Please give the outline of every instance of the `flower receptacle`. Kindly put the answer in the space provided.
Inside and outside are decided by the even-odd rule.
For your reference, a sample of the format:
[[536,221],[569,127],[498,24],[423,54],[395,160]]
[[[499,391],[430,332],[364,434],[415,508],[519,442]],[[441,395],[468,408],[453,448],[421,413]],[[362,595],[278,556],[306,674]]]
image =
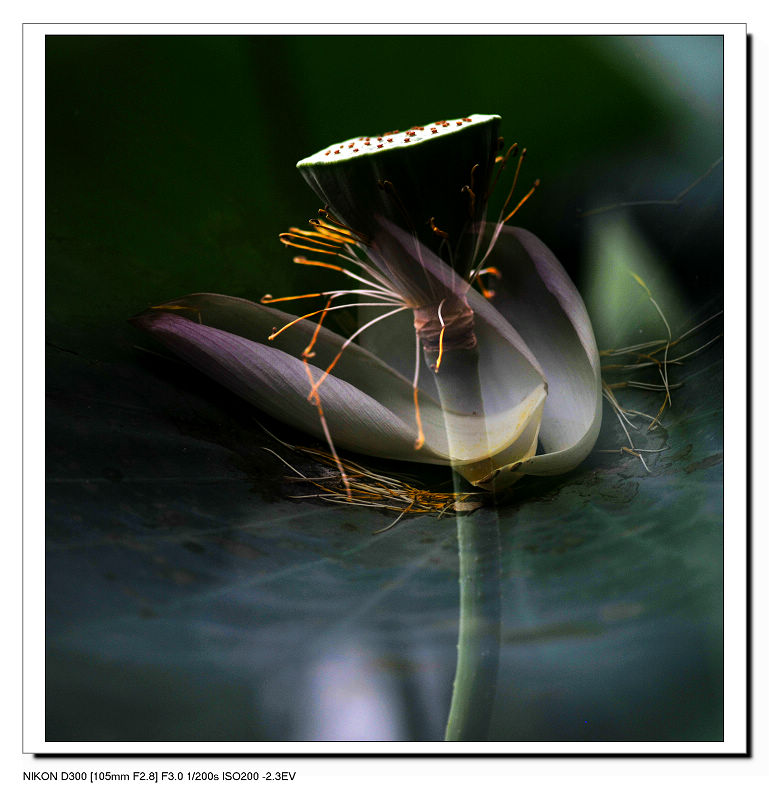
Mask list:
[[330,146],[299,162],[297,166],[309,184],[337,218],[347,227],[375,242],[381,233],[376,217],[381,217],[415,235],[422,245],[439,254],[461,274],[468,270],[474,253],[474,239],[470,228],[483,219],[499,140],[499,117],[495,115],[471,115],[462,119],[446,120],[374,136],[363,136]]

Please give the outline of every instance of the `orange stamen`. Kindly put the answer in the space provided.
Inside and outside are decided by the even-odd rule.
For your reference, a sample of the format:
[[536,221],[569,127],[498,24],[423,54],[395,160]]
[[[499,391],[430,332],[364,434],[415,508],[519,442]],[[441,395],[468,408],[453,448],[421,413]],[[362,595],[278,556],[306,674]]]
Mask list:
[[[285,244],[293,244],[293,239],[301,239],[313,244],[318,244],[317,239],[320,235],[315,231],[304,231],[298,228],[291,228],[288,233],[283,233],[279,235],[280,240]],[[303,231],[302,234],[297,233],[297,231]],[[327,245],[330,246],[336,247],[336,245]],[[290,241],[285,241],[287,239]]]
[[[300,235],[300,238],[307,239],[316,244],[318,239],[323,244],[327,244],[332,247],[336,247],[340,244],[350,243],[354,244],[355,240],[343,237],[336,234],[330,234],[320,229],[307,230],[292,226],[287,234],[282,234],[285,236],[296,235]],[[316,221],[310,220],[311,224]]]
[[326,218],[330,226],[333,227],[345,235],[355,238],[362,244],[368,244],[369,238],[364,234],[348,227],[339,220],[337,220],[329,211],[327,207],[323,209],[319,209],[318,214]]
[[478,285],[484,298],[489,299],[493,298],[495,294],[494,290],[487,289],[481,279],[483,271],[478,273],[475,277],[475,281]]
[[500,216],[504,215],[506,209],[511,199],[516,187],[523,160],[528,150],[524,148],[521,153],[515,171],[511,188],[503,205]]
[[[333,298],[330,298],[325,308],[317,310],[308,314],[296,318],[268,336],[268,340],[272,342],[276,337],[296,323],[309,318],[318,314],[325,315]],[[313,345],[317,337],[317,331],[313,339],[312,343]]]
[[406,309],[406,306],[399,306],[393,311],[388,312],[370,321],[357,330],[353,335],[342,344],[339,351],[317,382],[313,384],[308,399],[312,400],[314,396],[317,397],[317,390],[329,375],[336,365],[347,347],[360,333],[372,325],[387,317]]
[[326,255],[330,255],[332,256],[337,255],[337,252],[335,251],[312,247],[288,241],[280,240],[283,244],[301,249],[320,253]]
[[311,293],[303,295],[282,297],[278,298],[274,298],[269,294],[265,294],[260,300],[261,303],[265,304],[302,299],[313,298],[323,296],[323,293]]
[[438,357],[433,371],[437,374],[442,360],[443,352],[443,342],[445,330],[445,321],[444,321],[441,313],[441,309],[445,301],[445,299],[441,301],[438,307],[437,312],[438,317],[441,324],[441,329],[439,337],[439,348]]
[[419,407],[418,396],[418,387],[414,385],[413,392],[413,396],[415,411],[415,416],[418,432],[418,436],[415,442],[414,447],[415,451],[421,449],[424,444],[425,440]]
[[346,272],[346,270],[340,266],[320,261],[311,260],[301,256],[293,257],[293,262],[299,264],[317,266],[341,272]]
[[343,223],[335,218],[327,208],[322,208],[324,209],[319,209],[318,214],[325,217],[331,224],[337,226],[341,228],[345,227]]
[[501,272],[495,267],[488,267],[477,272],[473,277],[473,282],[477,283],[483,295],[487,299],[492,299],[495,295],[495,291],[491,289],[487,289],[481,279],[482,275],[490,274],[497,278],[501,278]]
[[303,352],[303,358],[310,358],[314,356],[312,350],[317,340],[318,335],[325,317],[334,298],[330,297],[325,307],[322,311],[322,313],[318,322],[311,340]]
[[325,369],[323,374],[315,384],[314,382],[307,400],[310,400],[314,397],[318,398],[317,391],[318,389],[329,375],[336,365],[344,351],[345,350],[341,349],[340,350],[326,369]]
[[431,227],[432,232],[441,237],[448,240],[449,236],[448,233],[438,228],[434,220],[436,219],[432,216],[429,221],[430,229]]
[[519,202],[513,210],[507,216],[503,221],[503,224],[513,217],[522,206],[531,196],[533,194],[540,184],[539,178],[537,179],[531,188],[523,198]]
[[445,330],[445,325],[441,330],[439,338],[439,352],[434,369],[436,374],[439,370],[442,359],[443,353],[443,341]]
[[[346,490],[347,498],[352,500],[352,494],[349,480],[342,463],[334,446],[325,417],[319,395],[313,390],[308,398],[309,401],[315,405],[318,411],[320,423],[327,443]],[[313,379],[309,365],[305,359],[302,359],[311,385],[313,384]]]
[[492,193],[506,165],[509,158],[517,153],[518,143],[514,143],[508,150],[504,156],[497,156],[495,159],[495,163],[500,165],[488,190],[486,197],[488,198]]
[[358,244],[359,242],[348,229],[333,226],[316,219],[311,219],[310,223],[319,234],[338,241],[342,241],[349,244]]
[[[313,247],[293,241],[293,238],[301,238],[314,244],[318,243],[316,240],[308,237],[299,237],[295,234],[284,233],[279,236],[280,241],[285,245],[320,253],[328,255],[337,255],[338,248],[334,250],[322,249],[317,247]],[[329,247],[336,247],[336,245],[328,244]]]

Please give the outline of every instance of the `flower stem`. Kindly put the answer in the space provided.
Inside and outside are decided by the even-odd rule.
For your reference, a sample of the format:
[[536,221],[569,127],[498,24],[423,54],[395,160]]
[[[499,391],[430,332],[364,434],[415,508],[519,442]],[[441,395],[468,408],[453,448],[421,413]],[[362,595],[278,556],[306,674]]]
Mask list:
[[[497,517],[494,511],[493,524],[480,526],[478,516],[457,516],[460,603],[457,663],[451,703],[445,737],[447,741],[487,741],[496,688],[500,640],[500,537]],[[450,351],[435,378],[442,406],[455,412],[477,415],[483,420],[483,401],[477,366],[478,358],[477,348]],[[453,452],[451,426],[446,424],[450,452]],[[454,489],[461,492],[459,476],[454,472]]]
[[450,709],[445,736],[446,741],[487,741],[495,696],[499,657],[500,633],[500,538],[497,524],[492,525],[493,531],[478,528],[477,516],[457,516],[459,563],[460,606],[457,662]]

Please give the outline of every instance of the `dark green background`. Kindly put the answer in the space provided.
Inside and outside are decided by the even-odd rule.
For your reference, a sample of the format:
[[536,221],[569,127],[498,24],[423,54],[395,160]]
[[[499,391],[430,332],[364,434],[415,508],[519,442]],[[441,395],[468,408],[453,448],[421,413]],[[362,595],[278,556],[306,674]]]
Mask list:
[[[290,500],[283,467],[260,448],[270,443],[257,421],[284,437],[298,437],[175,362],[125,322],[149,304],[199,290],[249,297],[326,288],[324,274],[298,272],[276,234],[317,214],[317,202],[294,168],[297,160],[336,140],[470,113],[499,113],[505,138],[529,146],[522,184],[543,183],[517,220],[548,243],[586,293],[602,347],[660,335],[659,321],[626,272],[636,268],[651,283],[678,333],[720,307],[723,275],[721,171],[716,169],[677,206],[645,206],[581,219],[576,212],[614,202],[672,198],[722,155],[721,41],[717,38],[515,37],[56,36],[47,38],[46,104],[47,499],[47,738],[51,740],[274,740],[322,737],[441,739],[454,668],[457,595],[453,521],[416,518],[374,537],[392,519],[379,513]],[[506,740],[709,740],[722,738],[721,525],[721,360],[718,346],[706,350],[673,377],[687,379],[666,419],[667,432],[646,445],[670,449],[650,458],[651,475],[632,457],[595,453],[578,471],[562,479],[521,484],[512,504],[500,511],[505,556],[503,665],[493,737]],[[599,447],[616,450],[625,440],[608,413]],[[629,402],[655,411],[656,398],[640,395]]]

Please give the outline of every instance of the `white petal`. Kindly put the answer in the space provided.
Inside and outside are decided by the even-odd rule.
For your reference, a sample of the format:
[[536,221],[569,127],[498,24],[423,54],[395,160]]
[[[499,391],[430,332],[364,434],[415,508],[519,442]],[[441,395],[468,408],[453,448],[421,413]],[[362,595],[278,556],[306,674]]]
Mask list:
[[[516,393],[504,407],[484,417],[446,413],[432,398],[420,396],[420,413],[426,444],[419,450],[414,449],[417,433],[411,383],[359,347],[350,345],[319,391],[332,437],[338,446],[366,454],[404,460],[457,465],[471,464],[487,459],[490,452],[509,450],[529,424],[533,414],[538,421],[545,392],[535,381],[527,391]],[[257,342],[238,334],[266,338],[275,326],[293,318],[268,307],[219,295],[191,295],[163,305],[176,313],[154,310],[138,317],[137,324],[162,340],[173,351],[227,387],[276,418],[319,437],[323,434],[316,408],[307,401],[310,383],[302,361],[274,346]],[[299,322],[275,340],[302,352],[317,326],[306,322]],[[332,360],[344,339],[321,328],[314,349],[323,362]],[[450,454],[445,426],[453,430],[454,452]],[[313,365],[309,367],[316,382],[324,371]],[[223,331],[213,324],[228,327]],[[211,325],[199,324],[198,318]]]
[[[472,483],[486,489],[501,489],[519,478],[508,467],[513,464],[518,464],[532,457],[536,451],[537,441],[546,394],[544,386],[540,386],[528,399],[527,403],[517,410],[517,425],[510,445],[487,458],[468,464],[454,464],[454,469]],[[503,419],[487,418],[487,429],[491,438],[494,425],[508,425],[515,418],[512,414]]]
[[[151,311],[135,319],[137,325],[157,337],[171,350],[215,380],[277,419],[321,438],[323,434],[317,409],[307,400],[311,382],[302,361],[276,348],[166,312]],[[364,453],[383,457],[445,464],[445,455],[430,448],[434,442],[445,454],[446,440],[440,409],[427,407],[423,410],[423,423],[428,441],[421,450],[415,451],[416,427],[412,422],[411,386],[401,387],[402,379],[388,371],[379,372],[379,380],[390,400],[387,408],[364,391],[331,373],[319,389],[324,413],[334,441],[338,446]],[[310,365],[311,378],[316,382],[324,372]]]
[[582,461],[593,447],[600,428],[602,407],[600,361],[588,314],[576,288],[553,254],[536,236],[520,228],[504,227],[489,262],[501,270],[503,279],[495,284],[496,293],[493,302],[505,318],[510,320],[531,349],[547,380],[548,390],[539,437],[545,453],[532,458],[518,467],[521,473],[547,475],[568,471]]

